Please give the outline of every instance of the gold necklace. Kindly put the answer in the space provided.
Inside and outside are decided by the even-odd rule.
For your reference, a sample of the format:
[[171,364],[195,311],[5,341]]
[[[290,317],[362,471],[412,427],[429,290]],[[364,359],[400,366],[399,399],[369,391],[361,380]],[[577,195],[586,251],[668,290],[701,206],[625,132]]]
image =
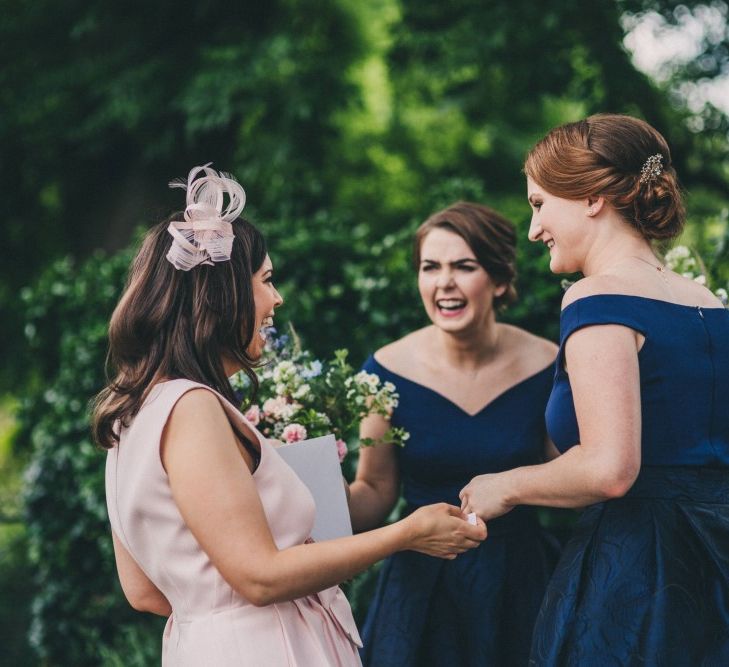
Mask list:
[[668,282],[667,274],[665,265],[659,264],[657,265],[650,261],[638,256],[631,256],[631,257],[639,260],[647,264],[659,272],[664,282]]

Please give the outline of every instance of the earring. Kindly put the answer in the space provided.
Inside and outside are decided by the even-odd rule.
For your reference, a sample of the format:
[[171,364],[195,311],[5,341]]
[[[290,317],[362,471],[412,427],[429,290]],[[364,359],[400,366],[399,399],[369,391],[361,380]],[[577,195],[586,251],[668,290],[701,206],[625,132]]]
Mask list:
[[592,207],[590,207],[589,209],[588,207],[587,215],[590,216],[594,216],[594,211]]

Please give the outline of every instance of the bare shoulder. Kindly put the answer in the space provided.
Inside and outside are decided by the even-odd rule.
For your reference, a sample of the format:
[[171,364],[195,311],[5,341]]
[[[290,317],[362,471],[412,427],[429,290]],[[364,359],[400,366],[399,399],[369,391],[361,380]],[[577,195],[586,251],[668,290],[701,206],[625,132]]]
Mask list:
[[414,358],[414,351],[422,347],[426,338],[429,326],[410,333],[401,338],[386,345],[376,351],[374,355],[376,361],[392,372],[400,374],[409,368]]
[[230,425],[220,400],[212,391],[202,388],[194,388],[184,393],[174,405],[168,419],[165,430],[167,434],[173,433],[177,435],[187,434],[195,436],[231,431]]
[[507,324],[500,325],[512,341],[514,346],[514,350],[521,358],[528,359],[531,365],[539,369],[544,368],[553,362],[556,357],[558,350],[558,346],[553,342],[545,338],[536,335],[518,327]]
[[629,294],[634,292],[634,288],[631,289],[630,283],[625,279],[615,275],[609,274],[597,274],[585,277],[573,283],[565,293],[562,300],[562,311],[577,300],[591,296],[602,294]]
[[179,465],[197,465],[201,471],[233,465],[242,460],[239,455],[234,432],[219,398],[212,391],[202,388],[194,388],[183,394],[173,407],[163,431],[160,443],[160,452],[163,465],[169,474],[173,468],[179,472]]
[[680,281],[681,293],[682,301],[687,305],[694,305],[709,308],[720,308],[724,306],[717,296],[712,293],[709,289],[693,280],[682,276],[677,276]]

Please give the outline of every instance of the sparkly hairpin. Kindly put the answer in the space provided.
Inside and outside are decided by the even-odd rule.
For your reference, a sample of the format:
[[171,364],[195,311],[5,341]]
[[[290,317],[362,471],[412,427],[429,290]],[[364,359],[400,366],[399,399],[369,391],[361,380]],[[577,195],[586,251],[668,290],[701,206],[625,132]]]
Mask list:
[[643,165],[641,169],[640,183],[643,184],[648,183],[659,176],[663,172],[663,167],[662,163],[663,159],[663,154],[658,153],[648,157]]
[[[169,224],[168,231],[173,237],[172,245],[166,257],[178,270],[188,271],[199,264],[212,264],[230,259],[234,236],[231,222],[238,218],[244,207],[246,198],[243,188],[228,174],[211,169],[209,163],[203,166],[193,168],[189,173],[187,181],[180,180],[171,182],[170,187],[180,187],[187,190],[186,203],[183,221],[174,221]],[[224,197],[227,193],[229,201],[228,205],[223,209]]]

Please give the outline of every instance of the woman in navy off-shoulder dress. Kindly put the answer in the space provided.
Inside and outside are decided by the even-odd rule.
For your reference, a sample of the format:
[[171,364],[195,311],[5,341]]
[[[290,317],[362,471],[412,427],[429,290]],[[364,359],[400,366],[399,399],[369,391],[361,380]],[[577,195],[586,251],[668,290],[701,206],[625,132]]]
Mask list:
[[587,506],[551,580],[534,632],[531,656],[532,665],[668,665],[672,667],[729,664],[729,414],[725,402],[729,392],[729,313],[707,289],[668,270],[651,252],[650,240],[672,238],[682,230],[683,209],[668,146],[662,136],[646,123],[626,116],[600,115],[555,129],[530,152],[525,167],[533,215],[529,238],[548,245],[553,272],[581,272],[586,276],[567,291],[563,304],[559,355],[554,385],[547,410],[548,430],[563,455],[548,463],[475,479],[462,491],[462,507],[489,520],[522,503],[562,506]]
[[[390,419],[370,418],[362,425],[362,437],[381,437],[389,426],[403,426],[411,435],[404,448],[397,450],[388,445],[362,449],[357,478],[351,487],[351,512],[356,531],[381,524],[397,501],[400,482],[408,511],[435,502],[459,503],[458,492],[475,473],[500,471],[545,460],[544,410],[550,390],[556,346],[524,331],[495,321],[495,308],[513,299],[515,235],[512,225],[489,208],[462,202],[431,216],[417,232],[415,257],[421,298],[433,324],[379,350],[363,368],[396,386],[400,400]],[[541,531],[532,508],[524,508],[489,523],[487,540],[473,552],[442,563],[412,552],[399,552],[384,563],[364,629],[363,663],[374,667],[526,665],[531,632],[556,556],[556,549]]]

